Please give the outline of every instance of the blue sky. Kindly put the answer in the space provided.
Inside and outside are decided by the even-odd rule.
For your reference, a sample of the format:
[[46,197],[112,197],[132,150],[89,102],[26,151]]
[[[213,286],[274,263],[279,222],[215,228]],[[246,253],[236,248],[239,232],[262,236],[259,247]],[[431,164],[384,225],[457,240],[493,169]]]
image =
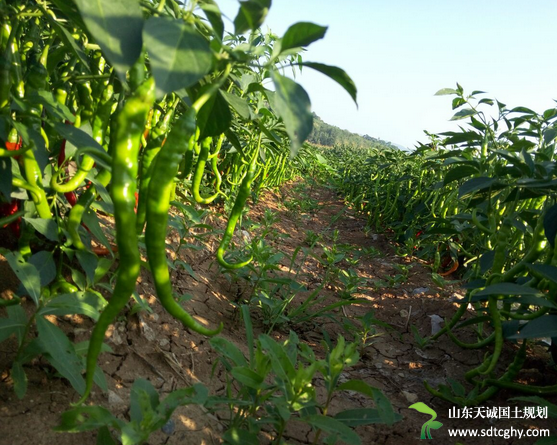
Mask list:
[[[346,70],[358,87],[358,108],[341,88],[321,74],[306,70],[297,79],[309,93],[313,110],[328,123],[362,134],[367,134],[410,147],[418,141],[428,141],[422,130],[437,132],[455,129],[455,123],[448,122],[452,114],[450,96],[435,97],[434,92],[445,87],[454,87],[458,81],[466,91],[481,90],[511,107],[522,105],[540,112],[555,105],[557,97],[557,63],[556,36],[557,0],[518,1],[514,0],[343,0],[273,0],[273,4],[263,29],[269,28],[280,37],[291,24],[300,21],[309,21],[330,27],[324,39],[311,45],[304,55],[304,59],[338,66]],[[219,0],[223,12],[233,19],[238,8],[237,0]]]

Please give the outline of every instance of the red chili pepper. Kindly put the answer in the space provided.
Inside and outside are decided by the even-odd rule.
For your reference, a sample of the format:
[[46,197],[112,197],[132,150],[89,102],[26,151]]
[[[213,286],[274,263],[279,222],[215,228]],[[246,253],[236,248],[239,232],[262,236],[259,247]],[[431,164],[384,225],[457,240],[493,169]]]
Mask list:
[[[15,214],[19,209],[19,200],[13,200],[8,203],[0,203],[0,216],[9,216]],[[21,217],[15,221],[2,227],[3,228],[9,227],[12,232],[15,236],[19,238],[20,233],[20,229]]]

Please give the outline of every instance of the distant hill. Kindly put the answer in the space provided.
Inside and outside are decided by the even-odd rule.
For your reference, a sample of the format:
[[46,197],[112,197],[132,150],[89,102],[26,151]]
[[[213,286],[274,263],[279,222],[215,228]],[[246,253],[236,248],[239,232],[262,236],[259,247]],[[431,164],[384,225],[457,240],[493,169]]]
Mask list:
[[370,147],[383,148],[387,147],[395,149],[400,149],[400,147],[392,143],[366,135],[362,136],[329,124],[323,121],[320,117],[313,113],[314,121],[313,129],[308,139],[308,142],[318,145],[331,147],[337,145],[347,145],[363,147]]

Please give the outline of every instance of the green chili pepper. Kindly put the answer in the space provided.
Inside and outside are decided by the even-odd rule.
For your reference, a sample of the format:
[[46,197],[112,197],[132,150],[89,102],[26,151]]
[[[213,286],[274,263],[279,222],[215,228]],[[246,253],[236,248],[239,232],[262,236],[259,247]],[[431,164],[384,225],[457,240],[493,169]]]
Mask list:
[[[204,198],[200,195],[200,188],[202,179],[204,174],[205,168],[206,163],[209,158],[209,153],[212,141],[212,138],[209,137],[204,140],[201,145],[201,150],[197,162],[196,168],[193,179],[192,186],[192,193],[196,202],[202,204],[209,204],[215,200],[221,192],[218,191],[210,197]],[[218,150],[216,153],[212,155],[214,158],[218,154]],[[220,188],[220,182],[219,185]]]
[[225,232],[217,251],[217,259],[220,265],[228,269],[238,269],[245,266],[251,262],[253,258],[251,255],[249,259],[242,262],[234,264],[229,263],[224,259],[224,255],[233,237],[235,227],[240,217],[250,194],[251,185],[256,175],[257,169],[257,156],[260,154],[258,149],[253,156],[246,175],[241,184],[232,210],[228,222]]
[[184,141],[188,140],[195,131],[195,109],[191,108],[172,128],[164,147],[156,158],[148,194],[145,238],[149,263],[153,276],[158,298],[162,305],[172,316],[180,321],[184,326],[204,335],[211,336],[218,334],[224,328],[221,322],[218,328],[211,330],[201,325],[174,300],[166,256],[166,235],[171,192],[175,185],[174,178],[186,148]]
[[142,234],[145,223],[146,213],[147,198],[150,181],[153,174],[154,164],[154,160],[160,151],[165,142],[175,110],[180,100],[175,98],[174,102],[163,118],[151,132],[152,137],[150,142],[145,148],[141,156],[140,181],[138,197],[137,216],[137,220],[136,229],[138,234]]
[[130,299],[135,287],[141,264],[137,237],[135,233],[136,216],[134,211],[135,203],[135,196],[140,140],[148,114],[155,97],[154,80],[150,78],[144,82],[132,96],[128,99],[117,117],[115,141],[113,153],[111,193],[115,211],[116,239],[120,260],[115,287],[109,303],[101,314],[95,326],[91,337],[87,356],[86,369],[86,388],[84,394],[77,404],[82,404],[88,397],[93,386],[94,373],[103,342],[105,333],[108,327]]

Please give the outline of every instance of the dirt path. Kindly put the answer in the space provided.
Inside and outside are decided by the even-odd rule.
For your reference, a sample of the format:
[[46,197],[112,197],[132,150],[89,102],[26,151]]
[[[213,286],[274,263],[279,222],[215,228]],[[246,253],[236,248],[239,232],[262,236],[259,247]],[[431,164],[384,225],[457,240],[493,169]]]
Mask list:
[[[438,289],[432,281],[429,269],[415,261],[397,256],[389,240],[382,235],[366,233],[364,221],[353,214],[332,191],[324,187],[313,187],[309,196],[307,186],[287,185],[279,193],[267,192],[249,214],[255,235],[265,227],[264,222],[273,211],[277,220],[266,241],[272,248],[283,253],[279,268],[284,272],[297,248],[308,245],[308,239],[320,238],[312,256],[297,256],[294,267],[299,269],[298,279],[310,292],[321,284],[325,272],[322,260],[332,248],[343,257],[334,266],[357,275],[350,293],[356,300],[355,304],[336,310],[334,317],[319,317],[297,325],[279,324],[273,334],[276,339],[286,338],[291,328],[319,354],[324,353],[319,345],[325,331],[332,340],[340,335],[354,341],[354,332],[343,327],[349,319],[354,326],[361,326],[357,319],[373,309],[375,318],[390,326],[373,325],[371,344],[363,349],[360,362],[346,372],[343,378],[362,380],[382,390],[405,419],[392,426],[376,425],[357,428],[363,444],[383,444],[418,443],[421,426],[428,417],[407,408],[419,400],[436,410],[444,427],[431,433],[438,444],[529,444],[528,439],[456,439],[448,437],[449,428],[533,428],[544,428],[552,422],[522,420],[448,419],[451,405],[431,396],[424,388],[424,379],[434,387],[450,378],[462,381],[463,373],[481,362],[482,352],[459,349],[445,337],[423,351],[416,346],[411,327],[415,326],[422,336],[431,335],[433,314],[447,319],[455,312],[455,294],[464,294],[457,288]],[[142,271],[138,293],[153,306],[153,314],[141,312],[121,318],[109,332],[108,344],[114,352],[102,354],[100,363],[107,377],[110,390],[107,394],[96,391],[90,401],[106,406],[114,413],[127,417],[130,386],[137,377],[148,378],[161,394],[201,381],[214,393],[224,393],[226,377],[220,366],[211,377],[216,356],[207,339],[187,330],[165,313],[157,303],[149,273]],[[14,396],[8,371],[16,346],[14,338],[0,344],[0,444],[12,445],[35,444],[95,444],[95,433],[59,434],[52,431],[61,414],[78,396],[67,382],[54,376],[54,371],[44,360],[36,360],[25,367],[29,380],[28,394],[21,402]],[[221,319],[226,326],[222,335],[247,354],[244,328],[236,308],[251,292],[245,280],[229,280],[219,272],[213,254],[218,242],[218,237],[203,237],[202,250],[189,249],[182,251],[184,261],[191,265],[196,279],[181,268],[172,274],[176,293],[193,296],[185,305],[203,323],[214,327]],[[165,432],[159,431],[151,436],[149,444],[218,444],[225,422],[195,406],[177,409],[173,417],[174,427]],[[59,317],[58,323],[74,342],[88,340],[92,325],[84,316]],[[333,400],[330,412],[372,406],[369,400],[354,393],[345,393]],[[308,444],[313,436],[309,428],[294,421],[284,436],[289,444]],[[325,298],[316,311],[348,289],[336,280],[321,292]],[[269,327],[264,316],[253,310],[255,334],[266,332]],[[502,391],[490,406],[510,406],[508,393]],[[0,291],[11,285],[9,270],[2,267]],[[224,227],[224,221],[214,216],[206,221],[217,227]],[[536,363],[531,363],[533,377],[543,372]],[[300,305],[307,293],[302,293],[293,302],[294,307]],[[324,382],[318,380],[314,383],[318,392],[323,391]],[[505,350],[507,358],[513,354],[513,350]],[[173,234],[170,240],[180,242]]]

